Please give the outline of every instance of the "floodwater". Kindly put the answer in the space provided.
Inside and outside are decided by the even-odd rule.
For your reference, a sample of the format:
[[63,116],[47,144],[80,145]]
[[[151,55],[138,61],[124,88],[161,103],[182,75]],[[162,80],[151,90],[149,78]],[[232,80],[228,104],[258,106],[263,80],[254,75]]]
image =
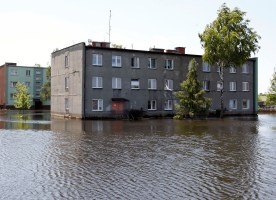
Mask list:
[[197,120],[147,119],[138,121],[92,120],[77,120],[51,119],[48,112],[27,112],[23,118],[14,111],[7,112],[0,112],[0,199],[108,199],[262,199],[275,199],[276,192],[276,115],[264,114],[254,117],[238,117],[219,119]]

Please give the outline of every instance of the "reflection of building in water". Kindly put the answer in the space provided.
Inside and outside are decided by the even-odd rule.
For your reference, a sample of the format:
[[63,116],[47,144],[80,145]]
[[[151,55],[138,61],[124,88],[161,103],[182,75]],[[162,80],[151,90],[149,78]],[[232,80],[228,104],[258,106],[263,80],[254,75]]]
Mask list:
[[212,99],[211,111],[220,110],[220,91],[224,90],[224,96],[225,114],[257,114],[257,59],[249,59],[243,66],[235,68],[233,67],[224,71],[224,85],[221,84],[217,66],[211,66],[203,62],[201,55],[197,55],[185,54],[185,47],[178,47],[173,50],[168,50],[153,48],[147,51],[128,49],[111,48],[110,43],[104,42],[93,42],[88,45],[81,43],[56,51],[52,53],[51,68],[52,93],[51,102],[51,111],[53,115],[82,118],[128,117],[132,117],[129,111],[133,110],[142,112],[146,116],[167,116],[175,114],[175,104],[178,104],[173,93],[180,90],[180,84],[186,79],[189,63],[191,59],[195,59],[199,65],[197,69],[199,79],[202,83],[202,87],[206,92],[206,96]]
[[41,88],[46,81],[46,72],[47,68],[38,66],[19,66],[15,63],[6,63],[0,67],[0,108],[7,107],[13,107],[14,103],[13,97],[15,93],[15,87],[18,82],[22,83],[28,87],[28,91],[31,95],[33,97],[32,102],[32,107],[38,109],[43,107],[45,108],[49,108],[50,102],[48,101],[42,101],[40,97],[40,92]]

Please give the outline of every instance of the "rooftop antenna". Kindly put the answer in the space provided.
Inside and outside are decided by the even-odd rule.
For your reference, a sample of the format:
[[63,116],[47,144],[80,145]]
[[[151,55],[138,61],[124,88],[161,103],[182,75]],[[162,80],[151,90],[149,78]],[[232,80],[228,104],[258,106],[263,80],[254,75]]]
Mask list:
[[109,22],[109,31],[108,35],[109,37],[109,42],[110,44],[110,40],[111,30],[111,11],[110,9]]

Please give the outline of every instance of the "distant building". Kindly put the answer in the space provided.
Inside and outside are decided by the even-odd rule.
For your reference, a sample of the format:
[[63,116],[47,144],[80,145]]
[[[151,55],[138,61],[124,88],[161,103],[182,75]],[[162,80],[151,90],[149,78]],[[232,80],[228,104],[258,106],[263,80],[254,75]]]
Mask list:
[[18,82],[25,84],[28,88],[28,90],[32,97],[32,108],[45,108],[49,107],[50,101],[42,102],[40,98],[40,92],[41,88],[46,81],[46,68],[37,66],[19,66],[15,63],[6,63],[0,67],[0,106],[3,108],[13,108],[14,102],[15,87]]
[[202,56],[196,55],[185,54],[185,48],[179,46],[173,50],[168,50],[153,48],[147,51],[117,48],[110,48],[110,43],[104,42],[93,42],[89,45],[85,45],[85,43],[81,43],[56,51],[52,53],[51,68],[51,111],[52,115],[57,116],[83,118],[99,118],[125,116],[131,110],[142,110],[146,116],[167,116],[175,114],[175,106],[178,102],[173,93],[180,90],[180,85],[186,78],[188,71],[188,66],[191,59],[195,58],[199,65],[197,69],[199,79],[202,83],[202,87],[206,92],[206,96],[212,99],[211,112],[214,112],[220,108],[220,88],[224,89],[224,109],[225,115],[241,115],[256,114],[258,108],[257,93],[257,69],[258,63],[257,58],[249,59],[242,67],[236,68],[225,69],[224,76],[224,86],[221,85],[217,68],[202,62]]

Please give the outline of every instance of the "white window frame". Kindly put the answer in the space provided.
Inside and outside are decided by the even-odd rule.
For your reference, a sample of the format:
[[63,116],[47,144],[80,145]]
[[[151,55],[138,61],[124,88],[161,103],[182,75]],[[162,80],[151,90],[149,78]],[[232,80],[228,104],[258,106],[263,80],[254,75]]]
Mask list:
[[65,89],[69,89],[69,77],[65,77]]
[[26,87],[30,87],[31,83],[30,81],[26,81],[25,84]]
[[155,79],[148,79],[148,89],[151,90],[156,90],[157,88],[157,80]]
[[92,54],[92,65],[95,66],[102,66],[102,54]]
[[202,64],[202,71],[205,72],[210,72],[210,65],[208,63],[204,62]]
[[10,93],[10,99],[14,99],[15,93]]
[[249,72],[249,65],[246,63],[242,65],[242,73],[248,74]]
[[68,68],[69,66],[69,56],[67,54],[65,57],[65,68]]
[[149,100],[148,103],[148,110],[157,110],[157,107],[156,100]]
[[233,81],[229,82],[229,91],[237,91],[237,82]]
[[236,67],[231,66],[229,69],[229,73],[236,73],[237,71]]
[[229,109],[233,110],[237,109],[237,99],[230,99],[229,102]]
[[166,59],[165,62],[165,69],[169,70],[173,70],[174,66],[174,60],[172,59]]
[[249,82],[242,82],[242,91],[249,91]]
[[140,68],[140,66],[139,57],[132,57],[131,60],[131,67],[134,68]]
[[18,74],[18,70],[16,69],[11,69],[10,74],[12,76],[17,76]]
[[131,89],[140,89],[140,83],[139,79],[131,79]]
[[[248,99],[242,99],[242,109],[244,109],[245,110],[250,108],[250,100]],[[244,103],[245,103],[245,104],[244,105]],[[245,105],[246,105],[246,106],[245,107]]]
[[31,73],[31,70],[26,70],[26,76],[29,77]]
[[11,81],[10,84],[11,82],[11,87],[13,88],[17,86],[15,85],[19,82],[15,81]]
[[122,60],[121,56],[113,55],[112,56],[112,67],[122,67]]
[[205,80],[202,82],[202,86],[203,90],[208,91],[210,91],[210,80]]
[[99,77],[93,76],[92,79],[92,88],[103,88],[103,77]]
[[157,59],[153,58],[148,58],[148,68],[151,69],[156,69],[157,67]]
[[173,80],[169,79],[165,79],[164,82],[164,90],[167,90],[172,91],[173,89]]
[[122,89],[122,79],[119,77],[112,77],[112,89]]
[[171,100],[165,100],[164,105],[164,110],[173,110],[173,100],[169,99]]
[[69,102],[68,98],[65,98],[65,111],[68,112],[69,110]]
[[[92,99],[92,111],[103,111],[103,99]],[[95,102],[95,106],[94,104]]]
[[223,82],[221,81],[217,81],[217,91],[219,91],[223,90]]

